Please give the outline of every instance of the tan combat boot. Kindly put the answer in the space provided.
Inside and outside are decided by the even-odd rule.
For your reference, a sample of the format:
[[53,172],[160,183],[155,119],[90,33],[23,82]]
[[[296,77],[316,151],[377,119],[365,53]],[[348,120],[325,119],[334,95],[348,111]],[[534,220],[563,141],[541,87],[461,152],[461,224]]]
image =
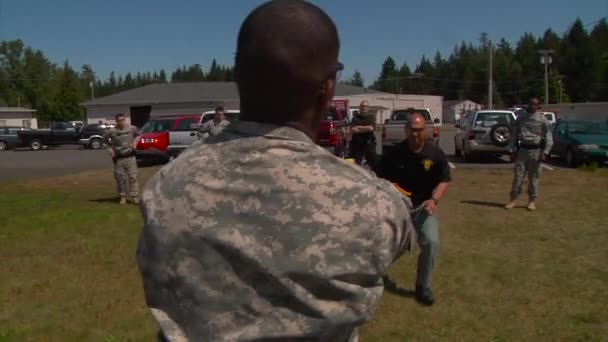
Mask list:
[[139,197],[136,196],[132,198],[132,203],[136,205],[138,205],[140,202]]
[[527,207],[528,210],[530,211],[534,211],[536,210],[536,206],[534,201],[530,201]]
[[506,206],[505,204],[505,209],[509,210],[513,209],[516,205],[516,201],[515,200],[511,200],[511,202],[509,202]]
[[120,205],[124,205],[128,202],[127,201],[125,197],[120,197],[119,205],[120,203]]

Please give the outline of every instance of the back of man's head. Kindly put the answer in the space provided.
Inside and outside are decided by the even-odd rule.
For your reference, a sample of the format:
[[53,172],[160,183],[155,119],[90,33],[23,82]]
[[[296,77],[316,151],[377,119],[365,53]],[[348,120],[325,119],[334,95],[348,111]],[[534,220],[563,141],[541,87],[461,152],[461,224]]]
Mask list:
[[304,113],[325,110],[335,90],[335,77],[338,66],[339,40],[336,26],[326,13],[316,6],[304,1],[296,0],[274,0],[257,7],[244,21],[239,32],[235,64],[236,78],[239,90],[243,120],[275,123],[279,124],[301,121]]

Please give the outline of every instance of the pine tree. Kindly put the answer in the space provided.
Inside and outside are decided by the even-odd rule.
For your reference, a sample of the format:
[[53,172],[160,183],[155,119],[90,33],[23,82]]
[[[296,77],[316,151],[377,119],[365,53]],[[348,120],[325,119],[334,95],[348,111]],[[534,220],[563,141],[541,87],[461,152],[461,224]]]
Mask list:
[[58,76],[56,89],[57,89],[52,101],[50,108],[53,112],[45,119],[58,121],[65,120],[75,120],[82,119],[83,114],[82,109],[79,104],[82,99],[81,89],[81,84],[79,81],[79,77],[66,60]]
[[364,80],[361,73],[357,70],[355,70],[351,78],[347,83],[354,86],[360,87],[364,87]]

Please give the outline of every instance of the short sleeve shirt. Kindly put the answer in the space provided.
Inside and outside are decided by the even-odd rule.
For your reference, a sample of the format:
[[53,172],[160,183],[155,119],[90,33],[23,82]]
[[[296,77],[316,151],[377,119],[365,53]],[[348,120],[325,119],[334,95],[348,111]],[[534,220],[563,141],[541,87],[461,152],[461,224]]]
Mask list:
[[416,206],[427,200],[431,199],[433,190],[439,183],[451,181],[451,175],[448,161],[442,150],[435,144],[431,142],[426,142],[422,150],[418,153],[412,152],[408,145],[407,140],[389,149],[382,158],[378,172],[379,176],[399,185],[403,189],[412,193],[412,203]]

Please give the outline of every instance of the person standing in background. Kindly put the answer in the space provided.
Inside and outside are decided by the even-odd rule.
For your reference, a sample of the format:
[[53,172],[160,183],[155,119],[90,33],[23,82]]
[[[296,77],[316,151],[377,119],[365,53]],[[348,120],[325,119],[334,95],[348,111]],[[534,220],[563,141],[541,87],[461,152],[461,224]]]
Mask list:
[[104,135],[103,139],[108,145],[108,150],[114,164],[114,175],[117,186],[117,191],[120,198],[119,202],[121,205],[127,203],[127,187],[129,190],[129,194],[133,203],[138,205],[139,201],[139,191],[137,175],[138,171],[135,154],[137,141],[137,137],[140,135],[136,128],[130,125],[126,124],[126,119],[124,114],[120,113],[115,116],[116,126],[108,130]]

